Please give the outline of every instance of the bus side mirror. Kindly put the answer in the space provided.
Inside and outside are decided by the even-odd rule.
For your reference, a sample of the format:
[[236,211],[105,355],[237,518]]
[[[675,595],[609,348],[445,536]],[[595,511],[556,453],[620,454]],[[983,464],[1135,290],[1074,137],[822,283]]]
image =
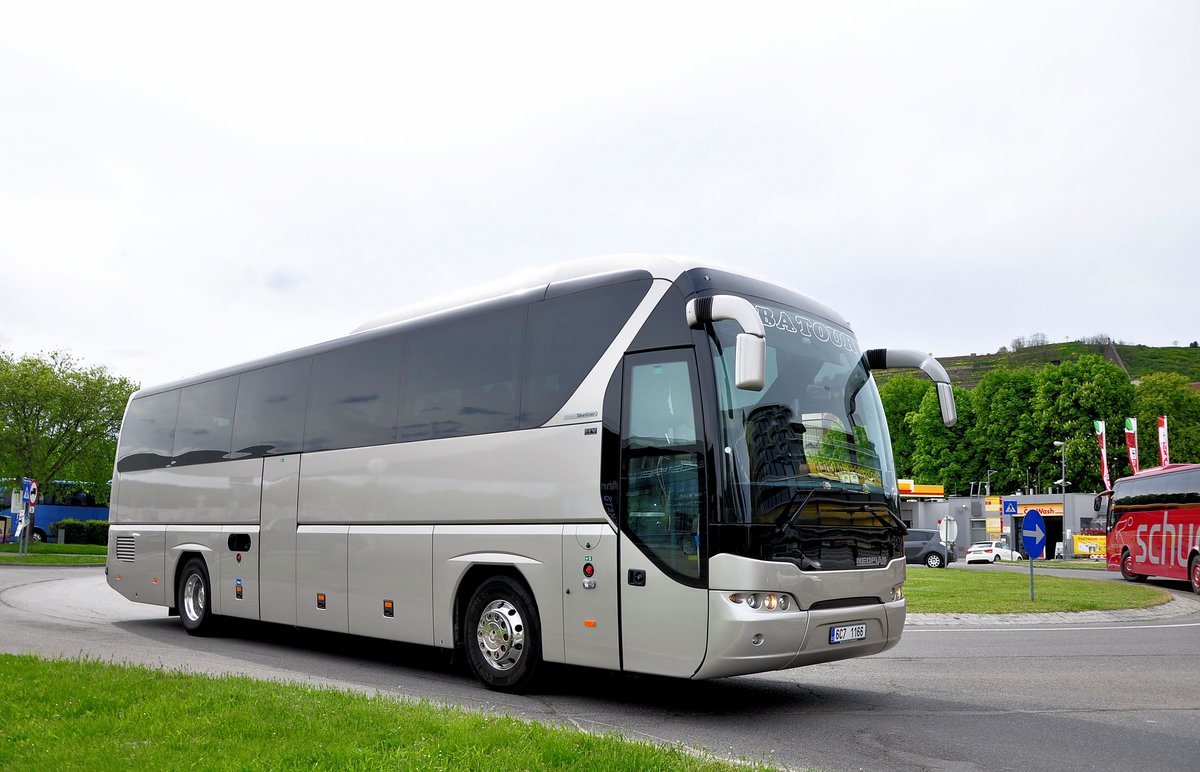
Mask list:
[[756,336],[752,334],[742,333],[737,336],[735,360],[735,384],[737,388],[756,391],[763,390],[765,383],[765,375],[766,353],[765,338]]
[[689,327],[695,329],[715,321],[727,320],[736,321],[744,331],[737,335],[735,358],[735,385],[738,389],[761,391],[765,385],[766,358],[765,331],[760,316],[752,304],[744,298],[728,295],[716,295],[688,300],[686,307],[686,316]]
[[935,383],[941,416],[945,426],[950,427],[957,423],[957,412],[953,391],[948,374],[942,365],[932,356],[916,350],[886,349],[870,349],[864,355],[868,367],[873,370],[899,368],[919,369],[931,378]]

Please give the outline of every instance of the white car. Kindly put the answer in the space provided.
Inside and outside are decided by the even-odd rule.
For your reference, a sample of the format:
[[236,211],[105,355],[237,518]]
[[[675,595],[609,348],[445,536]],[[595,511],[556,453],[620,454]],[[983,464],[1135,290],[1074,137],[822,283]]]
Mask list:
[[966,553],[966,563],[981,562],[1018,561],[1022,559],[1021,554],[1017,551],[1010,548],[1006,541],[989,541],[971,544]]

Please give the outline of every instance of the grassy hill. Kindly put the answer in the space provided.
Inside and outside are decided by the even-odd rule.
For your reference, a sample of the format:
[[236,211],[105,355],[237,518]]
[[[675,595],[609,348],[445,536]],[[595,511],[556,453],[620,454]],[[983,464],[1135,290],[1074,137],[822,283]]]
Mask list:
[[[1000,352],[991,354],[938,357],[956,386],[972,388],[991,370],[1000,367],[1016,368],[1027,367],[1039,368],[1049,364],[1055,364],[1087,354],[1105,355],[1107,346],[1076,341],[1028,347],[1011,352]],[[1152,372],[1172,372],[1182,374],[1192,382],[1200,382],[1200,348],[1182,347],[1152,347],[1141,345],[1113,344],[1112,348],[1116,351],[1133,380]],[[885,381],[891,373],[876,373],[878,381]]]

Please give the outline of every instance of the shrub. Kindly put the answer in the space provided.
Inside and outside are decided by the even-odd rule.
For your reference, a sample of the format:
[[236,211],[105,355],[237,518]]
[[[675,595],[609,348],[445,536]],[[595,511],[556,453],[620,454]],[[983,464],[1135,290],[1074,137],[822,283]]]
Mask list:
[[56,524],[56,529],[60,532],[65,532],[63,542],[73,544],[107,545],[109,524],[107,521],[99,520],[82,521],[67,517]]

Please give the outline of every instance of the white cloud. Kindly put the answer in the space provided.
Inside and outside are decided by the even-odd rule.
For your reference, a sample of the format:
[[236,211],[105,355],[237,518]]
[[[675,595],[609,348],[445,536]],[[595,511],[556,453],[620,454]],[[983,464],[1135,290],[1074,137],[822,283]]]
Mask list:
[[[203,10],[156,4],[56,5],[27,2],[0,15],[0,70],[17,75],[0,83],[0,263],[7,277],[38,288],[14,301],[0,326],[0,345],[19,352],[60,347],[150,383],[339,335],[370,316],[466,282],[490,280],[523,267],[611,251],[670,251],[708,256],[777,278],[841,308],[870,345],[914,346],[946,354],[995,349],[1017,335],[1043,330],[1052,339],[1098,332],[1156,345],[1196,337],[1187,288],[1197,277],[1200,104],[1200,50],[1193,41],[1197,12],[1192,5],[894,4],[779,5],[609,4],[589,10],[555,4],[205,6]],[[1157,291],[1162,303],[1128,304]]]

